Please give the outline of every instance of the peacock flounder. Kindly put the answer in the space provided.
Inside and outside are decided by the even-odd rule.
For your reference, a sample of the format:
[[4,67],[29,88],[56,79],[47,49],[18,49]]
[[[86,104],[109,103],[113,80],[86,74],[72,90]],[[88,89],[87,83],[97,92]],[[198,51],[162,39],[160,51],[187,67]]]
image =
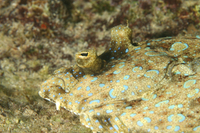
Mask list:
[[95,50],[88,50],[77,53],[75,56],[77,64],[72,67],[64,67],[57,70],[54,73],[49,79],[42,83],[39,93],[40,96],[55,103],[58,110],[61,106],[74,113],[80,115],[80,120],[82,124],[92,129],[93,132],[125,133],[132,132],[151,132],[155,133],[188,132],[200,132],[200,36],[186,38],[188,37],[178,38],[170,38],[170,37],[145,41],[135,44],[132,43],[131,38],[132,31],[128,26],[119,25],[111,29],[111,40],[109,49],[102,54],[98,56]]

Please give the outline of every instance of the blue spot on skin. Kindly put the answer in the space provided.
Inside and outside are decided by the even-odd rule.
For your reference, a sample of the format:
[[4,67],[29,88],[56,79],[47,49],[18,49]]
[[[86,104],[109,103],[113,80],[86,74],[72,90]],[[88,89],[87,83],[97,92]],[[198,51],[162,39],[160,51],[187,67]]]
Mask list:
[[92,96],[93,94],[94,93],[89,93],[88,96]]
[[73,103],[69,102],[69,106],[70,105]]
[[170,49],[172,51],[176,50],[174,48],[174,47],[178,47],[179,46],[180,48],[181,45],[185,47],[185,48],[178,50],[178,52],[186,50],[188,47],[189,46],[185,43],[180,42],[176,42],[173,44],[172,45]]
[[131,94],[134,95],[135,95],[133,91]]
[[103,128],[100,124],[99,126],[99,129]]
[[165,128],[170,129],[172,128],[172,126],[168,126]]
[[182,108],[183,106],[184,105],[180,104],[179,103],[178,108]]
[[123,79],[126,80],[128,80],[130,76],[131,75],[125,75]]
[[52,96],[55,97],[55,95]]
[[146,86],[149,88],[151,88],[151,86],[149,85]]
[[121,81],[119,80],[116,81],[117,83]]
[[[187,98],[188,96],[189,98],[194,96],[195,94],[190,95],[192,94],[187,94]],[[200,92],[199,91],[199,89],[195,89],[196,93]]]
[[133,50],[138,50],[142,48],[140,47],[139,47]]
[[134,113],[129,116],[133,117],[137,114]]
[[172,105],[168,107],[169,109],[173,109],[175,106],[176,105]]
[[159,56],[168,55],[166,53],[162,52],[156,53],[158,52],[153,51],[149,51],[145,53],[145,55],[150,56]]
[[200,39],[200,36],[198,35],[196,35],[196,38]]
[[99,84],[99,87],[104,87],[106,85],[104,84]]
[[185,116],[182,114],[176,114],[182,118],[183,119],[179,120],[179,122],[183,122],[185,120]]
[[106,110],[106,113],[112,113],[114,111],[112,110]]
[[44,92],[45,92],[44,88],[43,91]]
[[197,131],[197,128],[200,128],[200,126],[196,126],[198,127],[193,128],[193,131]]
[[158,127],[156,126],[153,128],[156,130],[158,130]]
[[168,116],[168,121],[171,122],[172,122],[172,117],[175,115],[171,114],[173,115]]
[[114,65],[111,66],[112,68],[116,66]]
[[126,54],[129,50],[128,47],[125,51]]
[[123,86],[125,89],[126,91],[128,88],[128,86],[127,85],[123,85]]
[[196,93],[199,93],[199,89],[195,89]]
[[147,43],[147,45],[150,45],[150,43]]
[[77,90],[79,90],[83,87],[78,87]]
[[174,132],[175,131],[179,131],[180,127],[179,126],[175,126]]
[[121,116],[127,115],[126,114],[126,113],[122,113]]
[[[148,70],[147,73],[152,72],[156,72],[154,73],[159,74],[159,71],[157,70]],[[145,74],[144,75],[145,77],[149,78],[151,77]]]
[[90,81],[93,82],[95,81],[99,78],[95,77]]
[[164,100],[166,101],[162,101],[156,104],[155,107],[160,107],[160,104],[165,103],[166,104],[170,101],[168,100]]
[[94,111],[92,108],[91,110],[89,110],[90,113]]
[[124,64],[119,67],[119,68],[123,68],[125,65]]
[[89,91],[91,89],[88,85],[86,88],[86,91]]
[[140,98],[144,101],[148,101],[149,99],[144,98]]
[[114,74],[118,74],[122,71],[117,70],[112,73]]
[[127,106],[126,109],[131,109],[133,107],[131,106]]
[[157,96],[155,93],[153,96],[153,98],[154,100]]
[[113,87],[109,92],[110,97],[112,98],[116,98],[116,96],[112,95],[113,90],[114,91]]
[[144,110],[148,109],[148,107],[144,107]]
[[152,120],[148,117],[144,117],[144,118],[149,124],[151,121]]
[[88,119],[87,117],[86,121],[90,121],[89,117]]
[[120,130],[119,129],[117,125],[114,125],[114,127],[116,130]]
[[183,87],[186,88],[192,87],[190,86],[196,83],[196,80],[189,80],[185,82]]
[[134,70],[138,68],[140,69],[138,70],[142,70],[142,67],[139,67],[137,66],[133,68],[132,71],[134,72],[138,72],[136,71]]
[[115,121],[119,121],[119,118],[117,117],[115,117]]
[[94,121],[97,123],[100,121],[96,120]]
[[79,104],[81,102],[78,101],[76,101],[74,102]]
[[63,97],[60,97],[61,100]]
[[141,121],[137,121],[137,125],[139,126],[143,126],[143,123]]
[[101,101],[97,99],[98,100],[93,100],[88,103],[91,104],[95,102],[99,103]]

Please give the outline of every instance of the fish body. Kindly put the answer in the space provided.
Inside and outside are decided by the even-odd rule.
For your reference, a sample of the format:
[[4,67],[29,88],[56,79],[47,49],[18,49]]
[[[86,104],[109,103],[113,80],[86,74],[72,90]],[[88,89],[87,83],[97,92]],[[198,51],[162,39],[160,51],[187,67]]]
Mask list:
[[126,26],[120,25],[111,29],[111,40],[109,49],[100,55],[97,55],[95,50],[88,50],[77,53],[75,57],[77,64],[72,67],[64,67],[55,71],[53,75],[42,84],[39,93],[40,96],[55,103],[58,110],[62,107],[80,116],[80,120],[82,124],[92,129],[93,132],[123,133],[136,132],[152,132],[157,133],[178,132],[200,132],[200,40],[199,36],[193,37],[171,38],[171,37],[149,40],[133,44],[131,36],[132,32],[130,28]]

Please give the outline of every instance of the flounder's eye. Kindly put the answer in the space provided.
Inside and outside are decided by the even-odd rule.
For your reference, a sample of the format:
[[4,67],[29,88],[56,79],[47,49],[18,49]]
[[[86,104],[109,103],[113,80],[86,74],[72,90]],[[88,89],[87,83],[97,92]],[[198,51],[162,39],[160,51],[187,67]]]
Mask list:
[[88,56],[88,53],[83,53],[85,52],[81,53],[81,56]]
[[82,68],[85,74],[92,74],[99,73],[100,71],[103,67],[105,63],[105,61],[98,56],[97,55],[97,51],[92,49],[90,49],[85,51],[79,52],[75,55],[75,56],[77,64],[80,68]]

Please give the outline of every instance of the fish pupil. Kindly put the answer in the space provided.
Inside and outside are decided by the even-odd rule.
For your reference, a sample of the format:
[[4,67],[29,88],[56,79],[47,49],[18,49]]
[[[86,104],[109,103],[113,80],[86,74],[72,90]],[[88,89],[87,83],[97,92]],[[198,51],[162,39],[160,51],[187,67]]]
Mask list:
[[82,56],[88,56],[88,53],[81,53]]

